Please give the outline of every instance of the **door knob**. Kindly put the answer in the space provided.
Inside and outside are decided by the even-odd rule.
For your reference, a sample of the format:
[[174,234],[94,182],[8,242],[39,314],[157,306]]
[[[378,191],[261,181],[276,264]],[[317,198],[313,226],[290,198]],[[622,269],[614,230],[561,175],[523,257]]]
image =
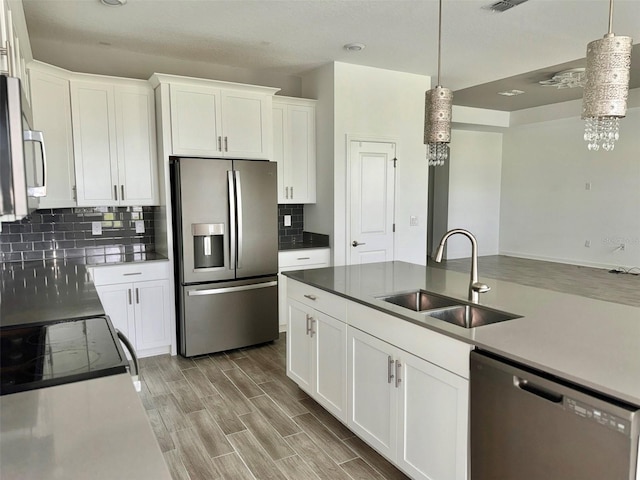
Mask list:
[[355,247],[359,246],[360,245],[366,245],[366,243],[359,243],[359,242],[354,240],[352,243],[352,246]]

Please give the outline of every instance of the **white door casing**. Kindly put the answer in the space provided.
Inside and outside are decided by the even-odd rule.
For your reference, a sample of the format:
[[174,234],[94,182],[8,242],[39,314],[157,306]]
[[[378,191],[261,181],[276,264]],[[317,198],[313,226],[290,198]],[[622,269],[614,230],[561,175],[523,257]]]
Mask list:
[[348,175],[348,191],[347,234],[349,264],[357,264],[390,261],[394,260],[394,218],[396,143],[391,141],[362,141],[350,139],[348,145]]

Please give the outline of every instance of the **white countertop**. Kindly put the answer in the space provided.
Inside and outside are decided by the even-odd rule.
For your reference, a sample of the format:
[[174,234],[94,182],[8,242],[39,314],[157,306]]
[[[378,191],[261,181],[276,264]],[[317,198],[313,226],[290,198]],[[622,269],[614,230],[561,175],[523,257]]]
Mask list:
[[423,289],[466,301],[470,275],[402,262],[386,262],[356,266],[335,267],[291,272],[284,274],[292,278],[388,313],[441,333],[630,403],[640,406],[640,308],[608,302],[490,279],[479,278],[491,287],[491,291],[480,295],[481,304],[518,315],[522,318],[471,329],[466,329],[396,306],[375,298],[389,293],[419,289]]
[[44,479],[83,480],[87,479],[98,480],[128,479],[145,480],[171,480],[170,474],[143,408],[128,373],[13,394],[0,396],[0,478],[5,480]]

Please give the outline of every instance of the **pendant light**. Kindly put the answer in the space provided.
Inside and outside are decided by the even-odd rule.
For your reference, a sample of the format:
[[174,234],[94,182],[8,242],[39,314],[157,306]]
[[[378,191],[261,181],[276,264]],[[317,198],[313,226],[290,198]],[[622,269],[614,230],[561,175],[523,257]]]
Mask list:
[[627,100],[629,87],[632,41],[630,36],[617,36],[612,33],[613,9],[613,0],[610,0],[608,33],[601,39],[590,42],[587,46],[586,67],[582,118],[586,120],[584,138],[588,143],[588,150],[599,150],[601,146],[606,151],[614,150],[615,142],[619,139],[619,119],[626,115]]
[[451,134],[452,103],[453,95],[452,91],[441,86],[440,79],[441,64],[442,0],[439,0],[438,45],[437,87],[427,91],[425,95],[425,109],[424,142],[427,146],[427,158],[429,166],[442,166],[449,158],[449,145]]

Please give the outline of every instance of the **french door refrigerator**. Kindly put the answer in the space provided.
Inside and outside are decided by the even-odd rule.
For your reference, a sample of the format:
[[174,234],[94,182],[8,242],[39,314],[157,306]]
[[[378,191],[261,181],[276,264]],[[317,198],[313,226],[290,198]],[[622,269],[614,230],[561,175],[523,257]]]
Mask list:
[[274,340],[278,336],[277,251],[277,183],[275,163],[264,161],[234,160],[203,158],[172,158],[171,172],[178,325],[178,344],[180,354],[187,357],[233,349]]

